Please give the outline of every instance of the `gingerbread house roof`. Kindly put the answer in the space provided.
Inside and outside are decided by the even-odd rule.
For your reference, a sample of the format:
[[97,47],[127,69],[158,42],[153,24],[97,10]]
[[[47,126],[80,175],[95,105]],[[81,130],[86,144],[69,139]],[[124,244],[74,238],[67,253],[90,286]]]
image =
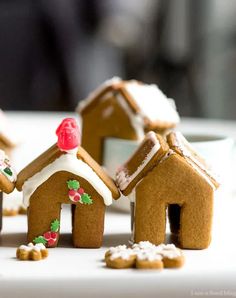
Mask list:
[[120,195],[118,189],[113,181],[106,173],[80,145],[74,154],[69,153],[60,150],[56,144],[55,144],[43,153],[22,170],[18,175],[16,186],[19,191],[24,190],[26,184],[28,189],[24,194],[24,202],[26,206],[28,206],[30,198],[34,191],[53,174],[60,171],[69,171],[86,179],[104,199],[104,203],[109,206],[112,202],[112,199],[118,199]]
[[77,110],[82,116],[94,108],[99,100],[104,100],[109,97],[107,95],[112,93],[124,108],[124,109],[130,118],[139,117],[139,121],[143,122],[144,126],[150,129],[155,129],[156,127],[163,128],[173,127],[178,123],[180,119],[175,106],[174,100],[169,98],[159,89],[157,85],[152,84],[150,85],[134,80],[124,81],[117,77],[114,77],[101,85],[96,90],[89,94],[89,96],[78,104]]
[[16,178],[17,176],[15,171],[12,167],[10,162],[8,158],[3,150],[0,150],[0,191],[2,191],[6,193],[10,193],[14,190],[15,186]]
[[173,154],[178,154],[182,156],[192,167],[196,171],[203,176],[214,189],[218,187],[219,185],[214,175],[210,173],[205,161],[198,155],[180,132],[173,132],[168,135],[166,142],[163,138],[151,131],[147,134],[145,138],[139,147],[129,160],[119,169],[117,173],[116,182],[118,186],[124,195],[129,195],[138,183],[157,165],[166,159]]

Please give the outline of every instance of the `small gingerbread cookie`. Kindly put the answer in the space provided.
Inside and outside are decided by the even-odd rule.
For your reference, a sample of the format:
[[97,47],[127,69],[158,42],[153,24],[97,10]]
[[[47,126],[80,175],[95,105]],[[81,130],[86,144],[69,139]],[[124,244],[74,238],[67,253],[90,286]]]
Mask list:
[[48,254],[48,251],[45,246],[41,243],[35,244],[35,245],[32,243],[27,244],[29,245],[21,245],[18,249],[17,247],[16,255],[17,259],[25,261],[28,260],[38,261],[43,259],[47,258]]
[[128,248],[124,248],[123,244],[119,246],[111,249],[106,253],[106,255],[105,259],[107,267],[117,269],[121,269],[130,268],[134,267],[136,258],[136,256],[132,249]]
[[136,268],[141,269],[163,269],[164,266],[163,265],[162,256],[159,254],[154,251],[156,250],[150,250],[148,251],[141,251],[137,253],[136,260]]
[[183,266],[184,262],[184,256],[181,250],[177,248],[174,244],[161,244],[156,246],[148,241],[141,241],[138,243],[133,244],[131,248],[129,248],[125,245],[120,245],[116,247],[111,247],[105,254],[105,260],[107,267],[118,269],[130,268],[134,267],[138,269],[158,269],[160,270],[164,268],[179,268]]

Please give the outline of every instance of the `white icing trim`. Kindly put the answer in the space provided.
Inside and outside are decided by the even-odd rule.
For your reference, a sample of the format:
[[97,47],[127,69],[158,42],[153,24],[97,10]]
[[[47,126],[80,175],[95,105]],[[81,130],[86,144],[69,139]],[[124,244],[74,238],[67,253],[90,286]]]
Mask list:
[[195,164],[197,163],[188,158],[187,158],[185,159],[190,166],[195,170],[199,173],[198,174],[202,176],[208,183],[212,188],[214,190],[216,190],[216,186],[214,185],[212,181],[208,175],[199,165],[200,164]]
[[97,174],[93,171],[91,167],[81,160],[76,157],[78,156],[71,154],[64,154],[62,155],[33,176],[28,179],[24,184],[22,188],[23,192],[23,201],[25,206],[28,207],[29,205],[30,198],[37,188],[41,185],[47,180],[54,174],[60,171],[65,171],[70,172],[83,178],[89,182],[92,186],[102,197],[104,201],[104,204],[108,206],[112,204],[112,194],[109,189]]
[[167,159],[172,155],[177,154],[171,149],[169,149],[167,153],[160,159],[159,164],[163,162]]
[[115,247],[110,247],[108,251],[110,254],[116,253],[127,249],[127,246],[125,245],[119,245]]
[[[216,189],[216,187],[211,180],[211,178],[215,180],[217,180],[214,176],[200,161],[196,159],[186,146],[188,146],[194,151],[195,151],[193,147],[190,144],[180,132],[175,132],[176,137],[175,139],[176,141],[173,145],[179,149],[184,157],[188,157],[185,160],[209,183],[214,190]],[[183,145],[181,143],[182,141]],[[184,144],[184,148],[183,146]]]
[[124,260],[129,260],[131,256],[136,256],[138,260],[142,260],[153,261],[160,260],[160,262],[163,258],[174,259],[178,258],[182,256],[183,256],[182,251],[179,249],[173,244],[165,244],[155,245],[148,241],[141,241],[138,243],[133,244],[131,248],[127,248],[126,245],[120,245],[115,247],[111,247],[108,251],[110,254],[110,259],[113,260],[120,258]]
[[125,248],[127,249],[118,249],[110,255],[110,259],[113,260],[120,258],[124,260],[129,260],[131,256],[134,256],[135,254],[133,250],[129,248]]
[[148,241],[141,241],[138,243],[134,243],[132,246],[132,247],[135,251],[146,250],[154,249],[156,246],[150,242]]
[[127,188],[127,187],[133,179],[138,176],[138,175],[147,165],[151,160],[156,153],[160,148],[160,143],[156,136],[154,132],[150,131],[147,135],[148,138],[152,139],[154,145],[146,157],[138,167],[135,172],[131,175],[129,176],[126,172],[125,170],[122,170],[117,173],[117,175],[116,180],[118,184],[120,189],[123,190]]
[[28,251],[33,251],[31,250],[38,251],[45,250],[46,248],[42,243],[38,243],[34,245],[33,243],[29,243],[28,245],[22,245],[18,248],[21,250]]
[[110,86],[114,84],[119,83],[122,81],[121,78],[117,77],[110,78],[112,79],[107,80],[103,83],[96,89],[88,95],[88,97],[80,101],[77,106],[76,111],[78,111],[80,113],[98,96],[103,90],[109,86]]

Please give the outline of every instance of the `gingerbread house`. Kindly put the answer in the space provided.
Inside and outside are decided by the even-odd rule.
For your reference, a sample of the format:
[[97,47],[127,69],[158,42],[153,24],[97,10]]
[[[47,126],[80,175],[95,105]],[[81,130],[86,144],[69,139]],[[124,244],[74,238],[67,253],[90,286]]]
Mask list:
[[57,130],[58,142],[37,158],[19,173],[16,186],[19,191],[23,190],[23,199],[24,203],[27,208],[28,220],[28,242],[41,243],[49,247],[56,247],[59,237],[61,204],[72,204],[72,232],[73,242],[75,247],[84,247],[93,248],[100,247],[102,243],[104,226],[104,217],[106,206],[112,204],[112,198],[117,199],[119,196],[119,192],[114,182],[83,148],[79,146],[78,133],[78,128],[74,119],[69,118],[64,120]]
[[79,103],[77,110],[82,119],[82,145],[88,152],[99,164],[103,164],[104,140],[109,137],[132,140],[142,140],[146,131],[154,130],[159,133],[163,134],[170,129],[176,126],[179,121],[179,116],[176,110],[174,101],[166,97],[156,85],[148,85],[134,80],[124,81],[116,77],[109,80],[104,83],[84,100]]
[[12,167],[10,162],[8,158],[3,150],[0,150],[0,231],[2,227],[2,196],[3,192],[8,194],[12,192],[13,191],[15,187],[16,177],[16,173],[14,169]]
[[147,240],[155,244],[159,244],[165,242],[166,220],[166,210],[168,209],[169,220],[172,233],[177,236],[179,246],[191,249],[202,249],[209,246],[211,239],[211,230],[212,222],[214,190],[219,186],[217,181],[208,169],[204,161],[193,149],[180,132],[171,132],[167,137],[167,141],[153,132],[149,132],[140,146],[134,154],[117,172],[117,184],[124,195],[129,197],[132,203],[132,215],[133,237],[134,242],[138,242],[143,240]]

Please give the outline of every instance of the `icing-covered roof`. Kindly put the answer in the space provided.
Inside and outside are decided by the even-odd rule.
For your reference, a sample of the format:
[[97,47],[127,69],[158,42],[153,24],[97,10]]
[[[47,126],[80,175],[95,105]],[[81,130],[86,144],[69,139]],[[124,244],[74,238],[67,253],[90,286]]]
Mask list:
[[111,79],[106,81],[94,91],[85,99],[78,103],[77,111],[83,115],[96,105],[97,100],[104,98],[108,92],[112,92],[118,99],[117,93],[126,100],[130,107],[132,112],[139,115],[143,121],[144,125],[153,127],[159,126],[172,127],[176,125],[180,120],[178,113],[175,106],[174,100],[169,98],[159,89],[157,85],[153,84],[149,85],[135,80],[124,81],[117,77]]
[[161,159],[165,156],[169,149],[169,147],[162,137],[158,135],[151,131],[146,134],[146,135],[143,141],[139,147],[136,151],[131,157],[123,166],[118,169],[116,177],[116,182],[121,191],[126,195],[130,192],[141,179],[146,176],[147,173],[154,168],[156,164],[158,164]]
[[136,151],[131,157],[123,166],[118,169],[116,177],[116,182],[118,186],[124,195],[129,195],[140,180],[146,176],[155,166],[162,162],[166,159],[173,154],[177,154],[183,157],[192,167],[196,171],[206,179],[209,184],[213,187],[213,189],[217,188],[219,185],[216,179],[209,169],[205,161],[195,152],[191,146],[180,132],[171,132],[167,137],[167,142],[163,138],[151,131],[145,137],[145,138]]
[[114,199],[120,198],[119,191],[111,178],[106,173],[89,155],[82,147],[78,147],[78,152],[68,153],[60,150],[56,144],[55,144],[24,168],[18,175],[16,187],[19,191],[23,189],[24,193],[26,206],[28,205],[30,197],[37,188],[40,185],[56,172],[63,171],[68,171],[84,178],[93,186],[95,190],[103,196],[105,204],[109,205],[114,197]]

